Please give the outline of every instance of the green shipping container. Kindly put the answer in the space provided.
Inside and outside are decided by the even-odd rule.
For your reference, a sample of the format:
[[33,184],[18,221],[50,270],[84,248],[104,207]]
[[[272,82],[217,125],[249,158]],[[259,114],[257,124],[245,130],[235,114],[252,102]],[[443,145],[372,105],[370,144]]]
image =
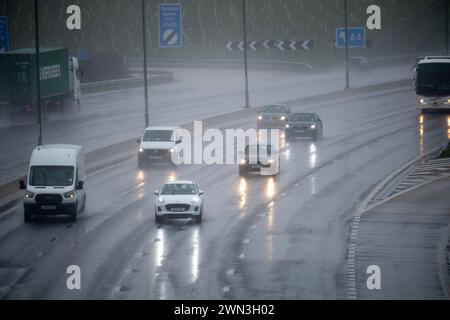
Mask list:
[[[34,48],[26,48],[11,51],[0,54],[0,100],[15,105],[23,105],[28,104],[36,100],[37,95],[36,84],[36,57]],[[67,48],[40,48],[40,90],[42,99],[64,95],[70,92],[68,52]]]

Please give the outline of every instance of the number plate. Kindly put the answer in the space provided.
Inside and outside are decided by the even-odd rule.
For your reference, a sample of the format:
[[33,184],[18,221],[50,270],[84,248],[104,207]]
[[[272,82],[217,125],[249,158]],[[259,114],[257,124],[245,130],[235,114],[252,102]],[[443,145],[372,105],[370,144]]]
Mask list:
[[150,159],[162,159],[162,156],[150,156]]
[[258,165],[251,165],[250,167],[253,169],[258,169],[262,166]]
[[186,210],[183,208],[172,208],[171,211],[174,212],[183,212]]
[[56,206],[41,206],[41,209],[44,210],[55,210],[56,208]]

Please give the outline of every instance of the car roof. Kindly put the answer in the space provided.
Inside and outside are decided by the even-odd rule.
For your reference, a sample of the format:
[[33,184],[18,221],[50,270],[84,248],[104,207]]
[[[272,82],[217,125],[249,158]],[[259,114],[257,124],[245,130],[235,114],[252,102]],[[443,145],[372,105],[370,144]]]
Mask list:
[[30,166],[39,165],[59,165],[63,166],[70,165],[76,165],[78,155],[81,151],[82,147],[78,145],[60,144],[51,144],[47,145],[43,145],[36,147],[33,151],[30,162]]
[[179,129],[179,127],[175,126],[151,126],[149,127],[148,127],[144,129],[145,131],[158,130],[172,130],[172,131],[176,129]]
[[438,63],[450,63],[450,57],[444,56],[436,56],[434,57],[426,57],[418,62],[419,66],[421,64]]
[[174,181],[169,181],[165,183],[167,184],[196,184],[191,180],[172,180]]

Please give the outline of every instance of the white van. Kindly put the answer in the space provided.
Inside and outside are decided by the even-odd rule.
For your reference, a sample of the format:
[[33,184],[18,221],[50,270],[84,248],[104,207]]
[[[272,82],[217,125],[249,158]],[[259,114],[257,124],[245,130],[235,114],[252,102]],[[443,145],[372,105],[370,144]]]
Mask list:
[[76,221],[78,213],[84,210],[86,203],[86,193],[84,187],[84,183],[86,180],[86,171],[84,157],[81,146],[73,145],[55,145],[40,145],[33,150],[28,171],[27,184],[22,179],[20,182],[20,188],[25,189],[24,204],[24,218],[25,222],[30,222],[33,215],[57,215],[62,214],[69,215],[72,221]]
[[142,168],[145,164],[159,162],[168,162],[174,164],[178,164],[181,156],[180,144],[182,140],[179,127],[162,126],[160,127],[149,127],[145,129],[142,137],[137,140],[139,147],[137,155],[138,167]]

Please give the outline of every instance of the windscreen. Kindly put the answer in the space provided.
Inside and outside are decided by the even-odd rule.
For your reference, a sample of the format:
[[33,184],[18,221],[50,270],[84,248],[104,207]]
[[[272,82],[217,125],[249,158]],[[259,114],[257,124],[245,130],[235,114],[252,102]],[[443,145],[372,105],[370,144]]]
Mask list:
[[74,181],[74,167],[68,166],[32,166],[30,172],[30,177],[29,184],[32,186],[69,186],[73,185]]
[[166,184],[161,193],[163,195],[191,195],[196,194],[196,189],[194,185],[192,184]]
[[295,121],[315,121],[315,115],[311,113],[300,113],[298,114],[294,114],[288,118],[290,119],[288,120]]
[[260,112],[263,113],[284,113],[286,112],[286,108],[284,106],[272,105],[270,106],[266,106],[261,108]]
[[173,141],[173,131],[171,130],[146,130],[144,133],[143,141],[161,141],[166,142]]
[[417,76],[416,93],[420,95],[450,95],[450,63],[423,63],[418,66],[417,72]]

